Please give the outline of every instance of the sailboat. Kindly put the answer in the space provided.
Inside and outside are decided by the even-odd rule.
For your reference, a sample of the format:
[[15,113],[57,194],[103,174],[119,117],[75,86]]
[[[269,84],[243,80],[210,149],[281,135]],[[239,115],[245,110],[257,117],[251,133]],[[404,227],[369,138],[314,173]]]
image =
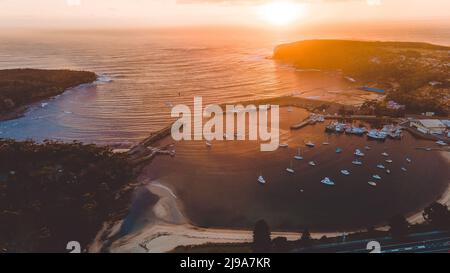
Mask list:
[[325,177],[322,181],[321,179],[321,183],[329,186],[334,186],[335,184],[329,177]]
[[298,151],[296,156],[294,156],[294,159],[299,160],[303,160],[303,157],[301,155],[301,150],[302,149],[298,148]]
[[381,177],[378,175],[373,175],[372,177],[377,180],[381,180]]
[[286,169],[287,172],[292,174],[296,172],[294,171],[292,162],[291,160],[290,166],[291,167],[287,168]]
[[261,184],[266,184],[266,181],[262,174],[261,172],[261,174],[258,178],[258,182]]
[[354,163],[352,164],[359,166],[363,165],[363,162],[357,159],[351,162]]
[[365,155],[365,154],[360,151],[362,150],[356,149],[354,154],[357,156],[362,157],[366,156]]
[[313,142],[309,141],[306,143],[306,147],[307,146],[312,148],[316,146],[315,145]]

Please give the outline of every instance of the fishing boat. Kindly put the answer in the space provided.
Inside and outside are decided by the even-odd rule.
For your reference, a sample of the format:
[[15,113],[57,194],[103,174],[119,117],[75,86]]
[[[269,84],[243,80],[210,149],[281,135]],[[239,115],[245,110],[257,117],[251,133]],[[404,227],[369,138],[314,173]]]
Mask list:
[[370,181],[369,180],[368,184],[373,187],[376,187],[377,185],[377,183]]
[[307,146],[312,148],[316,146],[315,145],[313,142],[309,141],[306,143],[306,147]]
[[292,174],[296,172],[294,171],[292,162],[291,160],[290,166],[291,167],[287,168],[286,169],[287,172]]
[[377,180],[381,180],[382,178],[378,175],[373,175],[372,177]]
[[314,161],[310,161],[308,164],[311,166],[316,166],[317,165]]
[[363,165],[363,162],[362,162],[358,160],[356,160],[352,161],[353,164],[359,166]]
[[343,151],[343,149],[341,148],[337,148],[336,151],[336,153],[342,153]]
[[341,170],[341,172],[342,174],[347,176],[351,174],[350,173],[348,170]]
[[384,152],[380,155],[387,157],[389,157],[389,154],[385,152]]
[[282,143],[278,145],[280,146],[278,147],[283,148],[288,148],[289,145],[286,143]]
[[303,160],[303,157],[301,155],[301,150],[302,149],[298,148],[297,155],[294,156],[294,159],[299,160]]
[[387,159],[386,162],[389,163],[393,163],[393,160],[389,159]]
[[369,139],[379,140],[380,141],[384,141],[386,139],[387,135],[386,133],[381,131],[375,130],[371,130],[367,135]]
[[329,177],[325,177],[322,181],[321,179],[321,183],[329,186],[334,186],[335,184]]
[[362,150],[356,149],[354,155],[361,157],[364,157],[366,155],[360,151]]
[[364,135],[367,131],[367,129],[366,128],[354,127],[350,127],[348,128],[344,131],[348,134],[360,135],[360,136]]
[[381,169],[385,169],[385,166],[381,164],[380,164],[376,166],[378,167],[377,168]]

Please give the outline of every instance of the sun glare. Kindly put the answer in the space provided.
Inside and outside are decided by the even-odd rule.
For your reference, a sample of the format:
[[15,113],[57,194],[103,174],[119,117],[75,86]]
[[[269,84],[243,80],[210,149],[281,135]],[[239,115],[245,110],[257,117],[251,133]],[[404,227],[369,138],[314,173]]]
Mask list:
[[291,2],[287,1],[276,1],[278,2],[273,2],[265,4],[259,7],[259,13],[262,18],[266,21],[273,25],[282,26],[292,23],[296,20],[303,16],[305,12],[305,8],[304,5]]

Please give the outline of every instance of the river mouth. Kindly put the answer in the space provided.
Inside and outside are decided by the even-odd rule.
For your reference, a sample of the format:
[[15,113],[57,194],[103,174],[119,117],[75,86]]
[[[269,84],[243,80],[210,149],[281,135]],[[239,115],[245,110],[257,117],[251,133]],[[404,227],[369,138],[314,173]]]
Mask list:
[[[390,218],[398,214],[410,215],[415,213],[439,198],[448,186],[450,174],[447,162],[436,152],[428,152],[415,148],[435,145],[429,141],[419,140],[405,132],[402,140],[387,140],[383,142],[370,141],[366,137],[330,134],[325,133],[326,122],[294,131],[289,130],[289,126],[300,121],[309,114],[304,110],[295,108],[291,113],[285,108],[280,108],[281,141],[289,144],[289,148],[281,148],[273,152],[261,152],[259,143],[247,141],[218,141],[210,148],[202,141],[183,141],[175,144],[176,157],[158,157],[146,168],[151,180],[156,180],[172,188],[183,204],[186,216],[196,225],[203,227],[222,228],[251,229],[257,220],[265,219],[274,230],[297,231],[306,227],[318,232],[348,231],[382,225]],[[353,165],[355,149],[361,149],[365,154],[362,166]],[[333,187],[328,187],[320,182],[325,177],[330,177],[337,184]],[[300,162],[294,159],[300,146],[303,158]],[[261,173],[268,183],[260,185],[257,180]],[[310,140],[316,144],[316,148],[306,148],[305,143]],[[377,168],[378,163],[385,165],[391,172]],[[296,174],[289,174],[285,169],[292,166]],[[340,172],[344,169],[349,170],[351,174],[347,177]],[[377,187],[369,186],[368,181],[377,181]],[[382,179],[378,181],[373,179],[372,175],[380,175]],[[336,147],[343,148],[343,153],[336,153]],[[173,142],[169,137],[160,144]],[[309,165],[310,160],[318,164],[314,167]],[[370,146],[371,150],[364,150],[365,146]],[[382,156],[385,151],[390,157]],[[408,163],[406,158],[411,158],[412,162]],[[387,158],[393,163],[386,163]],[[327,141],[331,145],[323,145]]]

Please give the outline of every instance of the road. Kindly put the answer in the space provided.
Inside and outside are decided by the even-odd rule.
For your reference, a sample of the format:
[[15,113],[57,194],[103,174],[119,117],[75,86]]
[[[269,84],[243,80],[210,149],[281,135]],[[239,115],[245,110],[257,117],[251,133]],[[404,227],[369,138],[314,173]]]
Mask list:
[[318,246],[308,249],[295,251],[297,252],[328,253],[368,253],[371,251],[367,249],[368,242],[375,241],[379,243],[381,248],[381,253],[450,253],[450,232],[427,232],[409,235],[405,241],[406,242],[397,243],[390,237],[386,237],[369,240],[351,241]]

